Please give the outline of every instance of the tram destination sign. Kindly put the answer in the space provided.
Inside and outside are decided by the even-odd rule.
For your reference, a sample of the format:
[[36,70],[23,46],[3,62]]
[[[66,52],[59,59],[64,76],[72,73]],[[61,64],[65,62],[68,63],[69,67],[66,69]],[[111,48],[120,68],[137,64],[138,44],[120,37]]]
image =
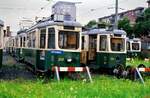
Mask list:
[[51,52],[50,50],[51,54],[64,54],[64,51],[56,50],[52,50]]

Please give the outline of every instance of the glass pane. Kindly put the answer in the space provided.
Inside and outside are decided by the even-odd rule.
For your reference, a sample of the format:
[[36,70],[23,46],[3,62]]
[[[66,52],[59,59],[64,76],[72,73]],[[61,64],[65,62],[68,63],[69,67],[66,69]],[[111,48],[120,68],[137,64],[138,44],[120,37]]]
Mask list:
[[22,47],[22,36],[20,39],[20,47]]
[[50,48],[54,49],[55,47],[55,32],[54,28],[49,28],[48,31],[48,48]]
[[100,46],[99,44],[100,48],[99,46],[100,51],[107,51],[108,50],[107,45],[108,44],[107,41],[107,36],[105,35],[101,35],[100,38]]
[[46,37],[46,29],[42,29],[40,32],[40,48],[45,48],[46,40],[45,41]]
[[114,51],[124,51],[124,39],[122,38],[111,38],[111,50]]
[[75,32],[65,31],[60,31],[59,34],[59,47],[63,49],[78,49],[79,47],[79,32]]
[[132,50],[139,50],[139,43],[132,43]]

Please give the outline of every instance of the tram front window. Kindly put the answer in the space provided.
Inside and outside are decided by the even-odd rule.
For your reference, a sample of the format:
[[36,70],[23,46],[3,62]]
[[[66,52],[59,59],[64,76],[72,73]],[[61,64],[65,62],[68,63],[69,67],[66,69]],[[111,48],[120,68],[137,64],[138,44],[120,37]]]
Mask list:
[[132,50],[139,50],[139,43],[132,43]]
[[59,42],[58,43],[60,48],[63,49],[78,49],[79,47],[79,32],[64,31],[60,31],[59,33],[59,37],[58,38]]
[[100,51],[108,51],[108,47],[106,46],[108,46],[107,37],[106,35],[101,35],[100,38],[100,48],[99,46]]
[[125,49],[125,40],[122,38],[111,38],[111,50],[114,51],[124,51]]

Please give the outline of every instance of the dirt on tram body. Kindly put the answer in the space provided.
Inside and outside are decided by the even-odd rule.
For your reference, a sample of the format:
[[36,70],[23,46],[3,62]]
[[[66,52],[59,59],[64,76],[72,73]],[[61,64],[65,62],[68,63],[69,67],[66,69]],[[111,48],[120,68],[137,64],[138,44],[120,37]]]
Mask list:
[[1,68],[0,69],[0,80],[8,80],[23,79],[30,80],[34,80],[36,79],[36,75],[34,74],[26,68],[26,65],[21,63],[17,62],[13,57],[6,53],[4,53],[3,58],[3,64]]

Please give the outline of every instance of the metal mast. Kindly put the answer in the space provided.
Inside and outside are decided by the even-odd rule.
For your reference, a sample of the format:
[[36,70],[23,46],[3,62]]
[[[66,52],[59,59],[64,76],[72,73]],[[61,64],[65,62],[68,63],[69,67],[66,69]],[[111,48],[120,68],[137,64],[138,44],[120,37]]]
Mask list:
[[116,0],[115,7],[115,18],[114,29],[118,29],[118,0]]

